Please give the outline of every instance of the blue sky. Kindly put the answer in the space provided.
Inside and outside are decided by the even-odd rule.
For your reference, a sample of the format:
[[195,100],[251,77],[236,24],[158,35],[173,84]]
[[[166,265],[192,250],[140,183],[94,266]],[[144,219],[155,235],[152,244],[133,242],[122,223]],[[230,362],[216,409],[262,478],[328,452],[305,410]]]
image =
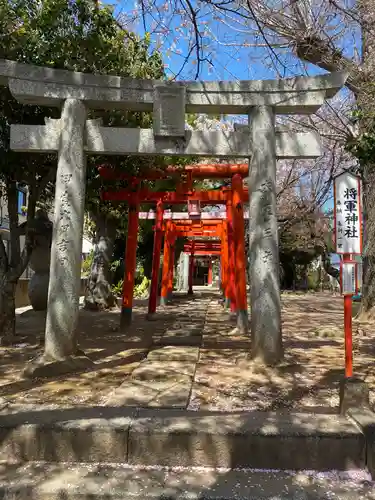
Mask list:
[[[207,36],[203,36],[203,42],[206,46],[203,54],[209,61],[202,62],[199,79],[208,80],[264,79],[278,77],[277,72],[265,62],[269,55],[269,50],[265,47],[254,47],[254,39],[245,33],[237,33],[232,29],[210,16],[201,16],[200,25],[201,33],[207,25]],[[159,48],[162,52],[167,74],[173,76],[179,74],[189,48],[188,41],[191,37],[191,30],[181,26],[181,18],[167,12],[160,16],[152,15],[145,16],[146,21],[144,25],[142,16],[138,15],[135,22],[127,25],[128,29],[133,31],[143,36],[147,30],[151,35],[153,46]],[[307,73],[311,75],[323,72],[312,65],[304,65],[296,58],[291,55],[290,48],[285,48],[283,53],[279,52],[280,62],[286,63],[284,68],[278,63],[278,69],[281,77],[293,76]],[[134,19],[135,0],[120,0],[115,3],[107,0],[104,2],[115,6],[115,15],[125,14],[130,18]],[[195,52],[193,52],[178,79],[194,79],[196,74]],[[159,7],[169,3],[168,0],[154,0]],[[160,23],[160,19],[164,20],[167,27]]]
[[[290,48],[285,48],[284,52],[278,51],[279,62],[273,66],[270,64],[268,48],[255,47],[251,45],[255,41],[243,33],[237,33],[210,16],[202,17],[201,28],[207,21],[207,28],[210,35],[203,39],[207,46],[204,54],[212,63],[207,61],[202,63],[199,78],[203,80],[233,80],[262,79],[293,76],[303,74],[316,75],[324,71],[312,65],[304,64],[292,55]],[[152,47],[161,50],[166,67],[166,74],[172,77],[180,73],[189,48],[188,41],[191,31],[182,27],[180,18],[165,12],[162,16],[168,28],[163,33],[164,26],[159,22],[161,18],[153,16],[146,16],[146,25],[144,25],[142,16],[138,16],[134,23],[126,25],[128,29],[143,36],[147,30],[151,35]],[[104,2],[115,6],[115,15],[117,16],[125,13],[128,19],[134,19],[135,0],[120,0],[115,3],[108,1]],[[195,56],[193,52],[182,72],[176,79],[194,79],[196,71]],[[349,55],[353,49],[350,45],[346,45],[344,40],[342,49]],[[325,204],[324,209],[330,210],[333,208],[333,198]],[[164,4],[169,4],[168,0],[155,0],[156,4],[160,7]],[[215,36],[220,42],[214,41]]]

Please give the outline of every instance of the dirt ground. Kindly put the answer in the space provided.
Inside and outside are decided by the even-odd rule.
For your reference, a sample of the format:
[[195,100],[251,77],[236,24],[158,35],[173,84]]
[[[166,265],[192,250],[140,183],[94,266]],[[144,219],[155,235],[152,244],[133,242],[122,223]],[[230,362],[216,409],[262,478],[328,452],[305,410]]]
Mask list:
[[[244,410],[287,410],[292,408],[312,412],[336,412],[338,404],[338,384],[343,374],[344,353],[343,332],[343,299],[327,293],[317,294],[283,294],[283,325],[285,360],[278,368],[264,368],[251,361],[249,350],[242,347],[230,349],[201,348],[194,381],[189,408],[229,411]],[[43,406],[51,408],[74,406],[86,407],[105,404],[106,397],[124,381],[146,356],[152,336],[162,332],[172,325],[179,310],[178,302],[159,315],[157,321],[149,322],[144,319],[147,306],[145,301],[138,301],[134,309],[134,325],[127,338],[119,330],[119,312],[80,312],[79,329],[80,346],[94,362],[93,367],[80,373],[61,376],[52,379],[26,380],[21,375],[26,363],[43,350],[40,342],[44,329],[45,315],[29,310],[17,312],[17,332],[20,341],[11,348],[0,348],[0,397],[12,408]],[[371,400],[375,402],[375,378],[373,366],[375,351],[375,334],[373,324],[360,324],[354,319],[354,358],[355,374],[367,381],[371,389]],[[207,318],[220,308],[216,298],[210,302]],[[228,330],[228,323],[216,327]]]
[[22,377],[22,371],[28,362],[43,352],[41,341],[44,331],[46,314],[34,311],[29,307],[18,310],[16,328],[19,342],[11,348],[0,348],[0,396],[13,406],[38,405],[45,405],[49,407],[70,406],[84,407],[102,404],[108,394],[122,383],[147,355],[149,345],[153,334],[164,331],[173,321],[174,307],[167,315],[160,314],[157,321],[150,322],[145,319],[147,308],[147,301],[137,300],[133,312],[133,325],[126,335],[119,331],[120,314],[118,309],[106,312],[96,312],[80,310],[78,329],[79,346],[95,364],[92,368],[83,372],[46,379],[29,380]]
[[[285,357],[284,362],[276,368],[267,368],[251,361],[249,353],[242,350],[201,350],[199,363],[196,372],[190,407],[198,409],[230,411],[243,410],[287,411],[289,409],[318,413],[336,413],[339,405],[339,383],[344,374],[343,298],[327,293],[318,293],[298,294],[286,293],[282,295],[283,315],[283,334]],[[375,372],[374,367],[375,345],[375,333],[373,323],[361,324],[354,317],[353,326],[354,374],[369,383],[371,403],[375,402]]]

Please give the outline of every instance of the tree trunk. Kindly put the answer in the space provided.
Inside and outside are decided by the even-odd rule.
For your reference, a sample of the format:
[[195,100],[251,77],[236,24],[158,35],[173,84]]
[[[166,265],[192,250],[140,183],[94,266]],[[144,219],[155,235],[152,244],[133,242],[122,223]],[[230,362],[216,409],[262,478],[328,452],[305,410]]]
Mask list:
[[[363,185],[363,224],[364,228],[363,241],[363,269],[362,302],[359,317],[363,320],[373,318],[375,314],[375,197],[375,162],[371,159],[370,161],[361,165]],[[373,83],[375,75],[375,62],[374,58],[375,42],[375,34],[373,28],[375,20],[375,0],[362,0],[358,5],[358,11],[361,18],[362,34],[362,67],[360,87],[361,92],[357,96],[357,103],[364,117],[359,123],[359,129],[362,134],[367,132],[369,123],[373,130],[374,113],[373,115],[375,93],[373,89]]]
[[0,345],[3,346],[11,345],[15,339],[15,297],[16,283],[9,282],[4,275],[0,287]]
[[112,292],[112,273],[110,267],[113,254],[114,244],[116,233],[116,228],[114,220],[105,214],[99,213],[91,214],[96,227],[94,254],[90,272],[86,289],[85,302],[85,308],[91,310],[99,310],[111,308],[115,306],[115,298]]
[[375,165],[366,165],[363,170],[363,212],[364,234],[363,269],[362,302],[359,316],[361,320],[365,320],[373,318],[375,314],[375,225]]

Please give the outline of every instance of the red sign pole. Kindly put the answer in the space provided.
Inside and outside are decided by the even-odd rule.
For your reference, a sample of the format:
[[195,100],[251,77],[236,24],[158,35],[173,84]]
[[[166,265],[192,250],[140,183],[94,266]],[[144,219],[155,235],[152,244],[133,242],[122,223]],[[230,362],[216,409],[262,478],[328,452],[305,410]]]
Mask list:
[[[344,325],[345,347],[345,377],[349,378],[353,376],[353,357],[352,334],[352,295],[344,295]],[[343,254],[343,263],[351,261],[350,254]]]

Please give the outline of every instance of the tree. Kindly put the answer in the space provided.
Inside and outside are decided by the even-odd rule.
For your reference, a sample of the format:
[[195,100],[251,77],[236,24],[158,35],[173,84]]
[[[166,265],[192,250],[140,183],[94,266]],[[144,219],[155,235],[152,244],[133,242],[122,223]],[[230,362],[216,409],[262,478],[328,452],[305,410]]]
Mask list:
[[[0,0],[0,58],[64,69],[94,73],[121,74],[128,76],[145,75],[149,72],[151,76],[161,75],[162,69],[159,53],[148,54],[148,42],[122,29],[114,17],[110,7],[99,7],[97,3],[89,0],[70,2],[63,0],[50,0],[43,2],[36,0]],[[59,110],[32,106],[23,106],[13,99],[8,89],[0,88],[0,173],[3,195],[7,199],[11,238],[10,245],[11,249],[10,256],[6,254],[4,242],[0,234],[0,333],[3,342],[11,342],[14,336],[15,318],[14,300],[16,283],[26,267],[36,242],[33,220],[37,202],[53,193],[53,181],[56,170],[56,157],[52,155],[29,155],[17,154],[9,150],[9,129],[11,123],[44,124],[45,117],[59,118]],[[25,245],[21,253],[19,224],[17,210],[17,184],[21,182],[28,186],[27,222],[23,230],[25,234]],[[128,117],[124,114],[118,119],[130,121],[136,119],[135,115]]]
[[317,69],[321,72],[347,71],[349,75],[346,85],[356,112],[356,126],[352,126],[347,116],[341,116],[342,123],[347,129],[347,137],[344,144],[353,154],[353,164],[358,159],[363,182],[364,222],[363,287],[362,316],[372,316],[375,311],[375,183],[374,155],[375,151],[374,100],[375,62],[373,56],[375,41],[374,23],[375,19],[375,0],[352,0],[348,1],[304,0],[291,1],[245,0],[236,1],[206,0],[190,0],[166,3],[161,0],[140,0],[138,10],[127,11],[125,17],[130,20],[136,12],[146,26],[154,29],[159,46],[169,46],[175,53],[181,40],[189,49],[182,55],[181,72],[187,68],[188,56],[194,64],[195,76],[199,75],[204,65],[215,67],[215,53],[221,59],[224,48],[235,59],[247,54],[250,61],[262,61],[270,73],[283,76]]

